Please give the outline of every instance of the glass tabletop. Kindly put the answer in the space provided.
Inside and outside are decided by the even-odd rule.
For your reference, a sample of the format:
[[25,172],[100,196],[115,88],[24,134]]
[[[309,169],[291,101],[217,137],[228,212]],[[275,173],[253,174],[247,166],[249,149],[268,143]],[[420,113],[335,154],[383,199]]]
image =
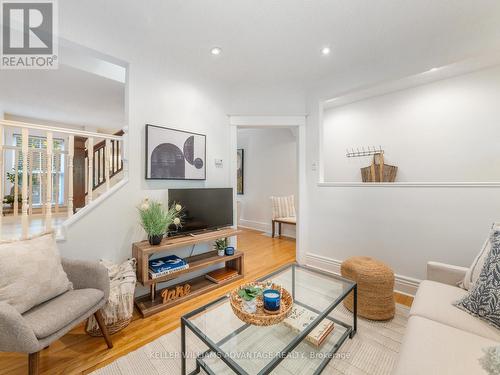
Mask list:
[[[202,364],[208,367],[217,374],[229,373],[256,374],[266,373],[274,369],[273,373],[311,373],[315,371],[298,371],[298,367],[302,368],[306,365],[314,369],[322,364],[327,354],[333,352],[352,332],[352,315],[348,322],[345,315],[336,316],[334,310],[353,289],[355,284],[348,280],[295,265],[291,265],[260,280],[265,281],[270,280],[288,290],[294,297],[293,315],[302,317],[292,323],[288,320],[272,326],[264,327],[249,325],[240,320],[232,311],[228,297],[222,298],[185,316],[187,325],[212,347],[202,360]],[[324,341],[319,346],[317,340],[320,330],[327,330],[330,326],[334,327],[331,333],[323,336]],[[214,352],[214,348],[220,353],[216,356],[207,355]],[[305,353],[307,353],[307,361],[301,360]],[[230,360],[221,361],[220,356],[224,356]],[[230,371],[230,366],[227,362],[233,365],[235,371]],[[285,356],[287,360],[275,360]]]

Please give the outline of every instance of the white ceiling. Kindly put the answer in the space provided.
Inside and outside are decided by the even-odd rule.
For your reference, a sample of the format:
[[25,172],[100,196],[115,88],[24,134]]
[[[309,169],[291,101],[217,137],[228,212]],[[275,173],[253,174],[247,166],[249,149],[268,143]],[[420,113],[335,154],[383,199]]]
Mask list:
[[[150,0],[146,2],[133,0],[67,0],[59,2],[61,32],[70,38],[75,36],[116,48],[124,59],[128,49],[151,51],[167,64],[180,66],[194,74],[201,74],[219,83],[227,85],[292,85],[302,87],[314,85],[326,79],[354,77],[360,72],[373,72],[402,70],[413,73],[433,67],[451,63],[496,49],[500,46],[500,1],[496,0],[247,0]],[[209,52],[212,46],[221,46],[223,54],[214,58]],[[329,45],[333,52],[327,57],[321,56],[320,48]]]
[[[59,2],[60,33],[62,37],[134,64],[138,59],[159,62],[164,70],[175,75],[179,73],[207,80],[225,89],[233,87],[236,93],[254,88],[307,91],[322,84],[341,92],[382,79],[394,79],[498,50],[500,45],[500,0],[209,0],[150,0],[146,2],[133,0],[65,0]],[[121,128],[124,120],[124,84],[89,73],[86,69],[62,66],[58,71],[0,71],[0,111],[64,123],[100,128]],[[224,50],[221,56],[210,55],[212,46],[219,46]],[[320,49],[327,45],[333,50],[329,56],[321,56]]]
[[124,125],[124,102],[125,88],[124,84],[89,72],[64,65],[60,65],[58,70],[27,70],[23,71],[9,70],[0,70],[0,111],[13,115],[22,116],[42,120],[97,129],[102,128],[121,129]]

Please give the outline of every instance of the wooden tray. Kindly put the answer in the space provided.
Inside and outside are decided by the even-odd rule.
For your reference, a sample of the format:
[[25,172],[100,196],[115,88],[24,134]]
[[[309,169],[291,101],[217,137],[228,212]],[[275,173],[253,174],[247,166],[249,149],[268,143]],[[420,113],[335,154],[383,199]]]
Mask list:
[[[240,286],[240,287],[232,291],[230,295],[230,303],[234,313],[242,321],[249,324],[259,326],[268,326],[280,323],[290,315],[293,305],[293,299],[290,293],[285,289],[275,284],[268,285],[267,283],[259,283],[255,282]],[[280,310],[275,313],[267,313],[264,309],[262,295],[257,297],[257,308],[256,313],[251,314],[244,311],[242,305],[243,300],[238,294],[239,290],[244,289],[251,286],[259,286],[263,288],[263,290],[270,289],[281,290],[281,297]]]

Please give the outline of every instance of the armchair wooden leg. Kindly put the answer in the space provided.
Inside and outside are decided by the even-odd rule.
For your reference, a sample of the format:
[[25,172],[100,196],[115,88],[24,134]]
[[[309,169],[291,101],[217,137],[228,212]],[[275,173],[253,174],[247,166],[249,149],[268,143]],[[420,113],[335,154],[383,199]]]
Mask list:
[[281,237],[282,231],[282,224],[280,221],[279,226],[279,237]]
[[102,333],[107,345],[109,349],[113,348],[113,346],[111,338],[109,334],[102,315],[101,310],[98,310],[98,311],[94,313],[94,315],[97,321],[99,327]]
[[28,358],[29,374],[30,375],[38,375],[39,373],[39,364],[40,352],[36,352],[34,353],[30,353]]
[[275,222],[276,221],[272,220],[272,238],[276,237],[275,236]]

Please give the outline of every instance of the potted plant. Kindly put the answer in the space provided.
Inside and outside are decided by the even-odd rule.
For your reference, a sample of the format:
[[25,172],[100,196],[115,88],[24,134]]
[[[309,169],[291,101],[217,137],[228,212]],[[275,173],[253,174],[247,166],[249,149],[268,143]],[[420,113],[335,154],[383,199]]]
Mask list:
[[[3,200],[3,204],[9,204],[13,209],[14,205],[15,185],[16,172],[14,168],[12,172],[6,172],[6,177],[8,181],[13,185],[10,190],[10,194],[4,196]],[[18,203],[21,204],[22,202],[22,194],[20,193],[22,188],[22,176],[23,174],[21,170],[17,170],[18,184]],[[38,183],[37,176],[33,174],[31,183],[35,185]]]
[[228,241],[227,238],[223,238],[215,241],[215,249],[217,250],[218,254],[218,256],[224,256],[225,254],[225,250],[227,246]]
[[242,307],[245,312],[252,314],[256,312],[257,307],[256,298],[262,293],[262,289],[258,287],[254,286],[248,286],[243,288],[238,291],[238,295],[242,298]]
[[149,243],[152,245],[159,245],[166,232],[168,227],[172,225],[181,226],[180,214],[183,206],[174,203],[170,208],[166,209],[165,210],[161,202],[153,201],[149,201],[149,199],[145,199],[139,208],[141,224],[148,236]]

